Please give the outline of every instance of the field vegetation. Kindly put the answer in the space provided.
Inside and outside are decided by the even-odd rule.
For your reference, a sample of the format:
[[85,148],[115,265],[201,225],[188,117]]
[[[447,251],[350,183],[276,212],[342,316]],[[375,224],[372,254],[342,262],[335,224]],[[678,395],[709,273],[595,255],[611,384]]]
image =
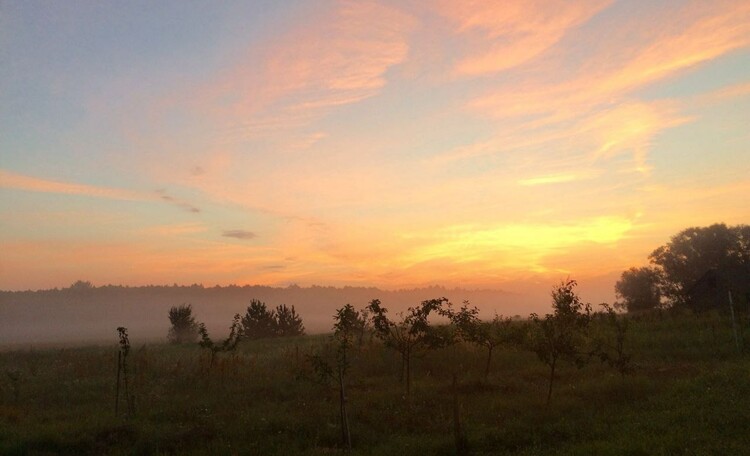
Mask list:
[[[335,334],[243,340],[230,352],[217,356],[195,344],[140,344],[134,339],[127,358],[128,394],[116,414],[116,376],[120,349],[114,336],[112,346],[0,352],[0,454],[155,454],[356,454],[389,455],[458,454],[597,454],[604,455],[745,454],[750,445],[746,424],[750,419],[750,361],[744,351],[750,341],[747,320],[740,320],[741,352],[737,350],[729,317],[716,312],[697,315],[683,310],[653,312],[626,316],[609,311],[586,313],[587,349],[596,356],[583,356],[584,351],[567,351],[571,344],[583,343],[582,332],[564,333],[562,350],[554,367],[554,392],[549,396],[552,353],[542,350],[538,337],[545,337],[546,324],[535,329],[534,320],[496,320],[498,334],[489,371],[486,339],[493,326],[417,325],[416,337],[453,335],[452,343],[426,344],[409,354],[411,374],[407,388],[403,352],[379,335],[386,329],[369,328],[354,307],[337,314]],[[571,295],[559,296],[568,312],[578,304]],[[408,332],[409,328],[394,318],[390,328]],[[537,318],[556,328],[555,314]],[[470,319],[470,306],[456,313]]]

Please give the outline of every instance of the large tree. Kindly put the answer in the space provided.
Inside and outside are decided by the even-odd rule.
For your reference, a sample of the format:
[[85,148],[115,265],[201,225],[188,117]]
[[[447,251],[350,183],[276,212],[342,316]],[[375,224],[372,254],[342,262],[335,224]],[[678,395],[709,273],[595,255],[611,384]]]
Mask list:
[[656,269],[647,267],[637,268],[634,267],[622,273],[620,280],[616,283],[615,288],[616,295],[628,312],[634,312],[650,310],[660,307],[661,302],[661,289],[660,291],[661,278],[659,273]]
[[669,243],[656,249],[648,258],[662,273],[662,294],[674,305],[683,305],[687,303],[689,289],[709,270],[724,271],[735,268],[747,268],[750,264],[750,226],[746,225],[728,226],[724,224],[716,224],[706,227],[692,227],[684,230],[672,237]]

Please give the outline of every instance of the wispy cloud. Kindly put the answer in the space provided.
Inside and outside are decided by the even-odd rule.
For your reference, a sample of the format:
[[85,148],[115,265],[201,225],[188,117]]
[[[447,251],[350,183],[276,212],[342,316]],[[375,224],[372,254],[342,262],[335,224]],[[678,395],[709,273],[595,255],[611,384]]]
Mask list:
[[222,234],[223,237],[228,237],[243,240],[248,240],[256,238],[257,234],[253,232],[245,230],[225,230]]
[[109,187],[97,186],[44,179],[15,173],[0,169],[0,188],[37,192],[76,195],[90,197],[132,201],[153,201],[160,200],[166,202],[189,212],[198,213],[200,209],[181,199],[168,195],[166,190],[162,189],[152,192],[136,191]]
[[584,179],[588,179],[592,177],[591,175],[581,174],[559,174],[555,175],[539,176],[521,179],[518,181],[519,185],[526,186],[531,186],[552,184],[572,182]]
[[481,75],[494,73],[521,65],[536,58],[559,41],[567,31],[581,24],[610,4],[612,0],[598,0],[572,1],[560,0],[541,2],[517,0],[499,2],[491,0],[475,0],[458,2],[450,0],[438,2],[438,10],[456,24],[456,31],[465,41],[465,55],[456,65],[455,70],[460,75]]
[[0,169],[0,188],[49,193],[54,193],[89,196],[92,197],[134,201],[150,199],[146,193],[115,188],[96,186],[43,179],[14,173]]
[[236,100],[220,110],[227,116],[225,130],[227,140],[235,141],[254,137],[270,132],[305,126],[314,118],[332,108],[357,102],[373,96],[386,84],[386,71],[391,67],[404,61],[408,52],[407,36],[414,20],[397,9],[374,2],[340,1],[331,9],[323,7],[308,23],[275,40],[261,54],[260,65],[256,59],[233,69],[220,85],[212,89],[216,100]]
[[[694,4],[677,11],[668,11],[669,16],[638,22],[625,29],[632,35],[646,38],[633,41],[625,39],[601,47],[598,54],[593,54],[574,76],[562,80],[549,78],[545,73],[553,69],[543,66],[539,67],[536,80],[529,78],[527,83],[499,88],[473,100],[470,105],[482,112],[495,117],[538,115],[560,120],[574,116],[600,105],[607,105],[640,88],[750,44],[750,5],[746,2],[725,1],[706,5]],[[656,31],[650,23],[658,19],[662,21]]]
[[155,190],[160,199],[181,208],[189,212],[194,213],[198,213],[202,211],[199,208],[184,200],[174,197],[170,195],[164,189]]

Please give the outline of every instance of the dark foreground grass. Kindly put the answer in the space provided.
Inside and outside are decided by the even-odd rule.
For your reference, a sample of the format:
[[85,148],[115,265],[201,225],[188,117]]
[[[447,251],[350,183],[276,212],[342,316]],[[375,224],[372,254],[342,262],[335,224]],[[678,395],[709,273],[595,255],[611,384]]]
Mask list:
[[[348,381],[349,418],[355,455],[454,455],[452,374],[457,374],[461,418],[470,454],[510,454],[683,455],[750,454],[750,358],[737,353],[728,322],[720,317],[666,316],[631,320],[628,349],[634,356],[634,372],[624,377],[594,360],[581,370],[568,365],[560,369],[550,406],[545,406],[548,373],[544,364],[522,348],[496,352],[491,377],[484,379],[484,352],[463,344],[423,354],[414,360],[413,393],[408,401],[398,378],[400,363],[396,355],[373,341],[354,353]],[[131,390],[135,395],[135,416],[115,416],[116,345],[113,330],[113,346],[0,353],[0,455],[146,455],[189,454],[236,455],[345,454],[341,441],[337,389],[316,380],[305,359],[328,340],[324,335],[291,339],[244,342],[234,355],[223,354],[210,370],[208,355],[195,346],[135,345],[130,355]]]

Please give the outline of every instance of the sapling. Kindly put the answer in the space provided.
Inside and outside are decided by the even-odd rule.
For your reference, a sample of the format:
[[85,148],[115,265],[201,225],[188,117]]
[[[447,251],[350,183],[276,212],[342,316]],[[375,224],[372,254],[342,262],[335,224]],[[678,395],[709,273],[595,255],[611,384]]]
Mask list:
[[590,357],[593,353],[583,353],[584,346],[587,342],[589,325],[591,318],[591,306],[582,302],[574,290],[577,283],[573,280],[568,280],[555,287],[552,292],[553,304],[553,313],[541,318],[536,314],[530,315],[533,326],[532,348],[538,356],[550,369],[547,399],[547,406],[550,403],[557,365],[560,360],[572,360],[580,369],[585,363],[584,354]]
[[128,363],[128,357],[131,347],[126,327],[117,327],[119,342],[116,389],[115,415],[118,415],[119,411],[120,385],[122,379],[122,382],[127,409],[128,415],[134,415],[134,397],[129,392]]
[[469,307],[469,301],[465,301],[459,311],[453,311],[449,306],[445,311],[451,322],[455,326],[459,337],[465,341],[487,349],[487,355],[484,375],[486,380],[489,374],[494,349],[501,345],[520,344],[523,339],[523,334],[518,325],[515,325],[510,317],[505,318],[497,315],[490,321],[485,322],[478,318],[479,310],[476,306]]
[[410,397],[411,375],[411,359],[413,354],[421,348],[435,348],[443,346],[452,341],[448,337],[438,333],[429,325],[428,318],[432,312],[442,313],[449,302],[445,297],[423,301],[418,307],[410,307],[398,322],[392,321],[386,316],[387,309],[382,306],[380,300],[373,299],[367,307],[372,316],[372,323],[376,337],[382,340],[386,346],[395,350],[401,355],[402,366],[400,379],[405,380],[405,386],[407,401]]
[[345,306],[337,310],[334,316],[334,333],[333,337],[337,346],[336,364],[338,375],[340,407],[340,412],[342,427],[342,438],[349,449],[351,449],[351,436],[347,411],[347,399],[345,389],[345,377],[350,364],[348,353],[350,348],[357,333],[361,326],[361,322],[360,313],[350,304],[346,304]]
[[606,362],[609,366],[617,370],[623,377],[632,370],[631,361],[632,355],[625,352],[625,344],[628,327],[628,319],[624,316],[618,315],[616,311],[607,304],[601,304],[604,310],[602,315],[607,329],[611,330],[614,334],[613,338],[607,337],[609,334],[598,341],[599,346],[599,355],[602,362]]
[[220,352],[230,352],[234,351],[241,337],[241,319],[240,314],[235,314],[230,330],[229,336],[219,344],[216,343],[209,337],[208,332],[204,323],[200,323],[198,326],[198,331],[201,338],[199,344],[201,348],[210,350],[211,355],[209,367],[213,369],[216,354]]

